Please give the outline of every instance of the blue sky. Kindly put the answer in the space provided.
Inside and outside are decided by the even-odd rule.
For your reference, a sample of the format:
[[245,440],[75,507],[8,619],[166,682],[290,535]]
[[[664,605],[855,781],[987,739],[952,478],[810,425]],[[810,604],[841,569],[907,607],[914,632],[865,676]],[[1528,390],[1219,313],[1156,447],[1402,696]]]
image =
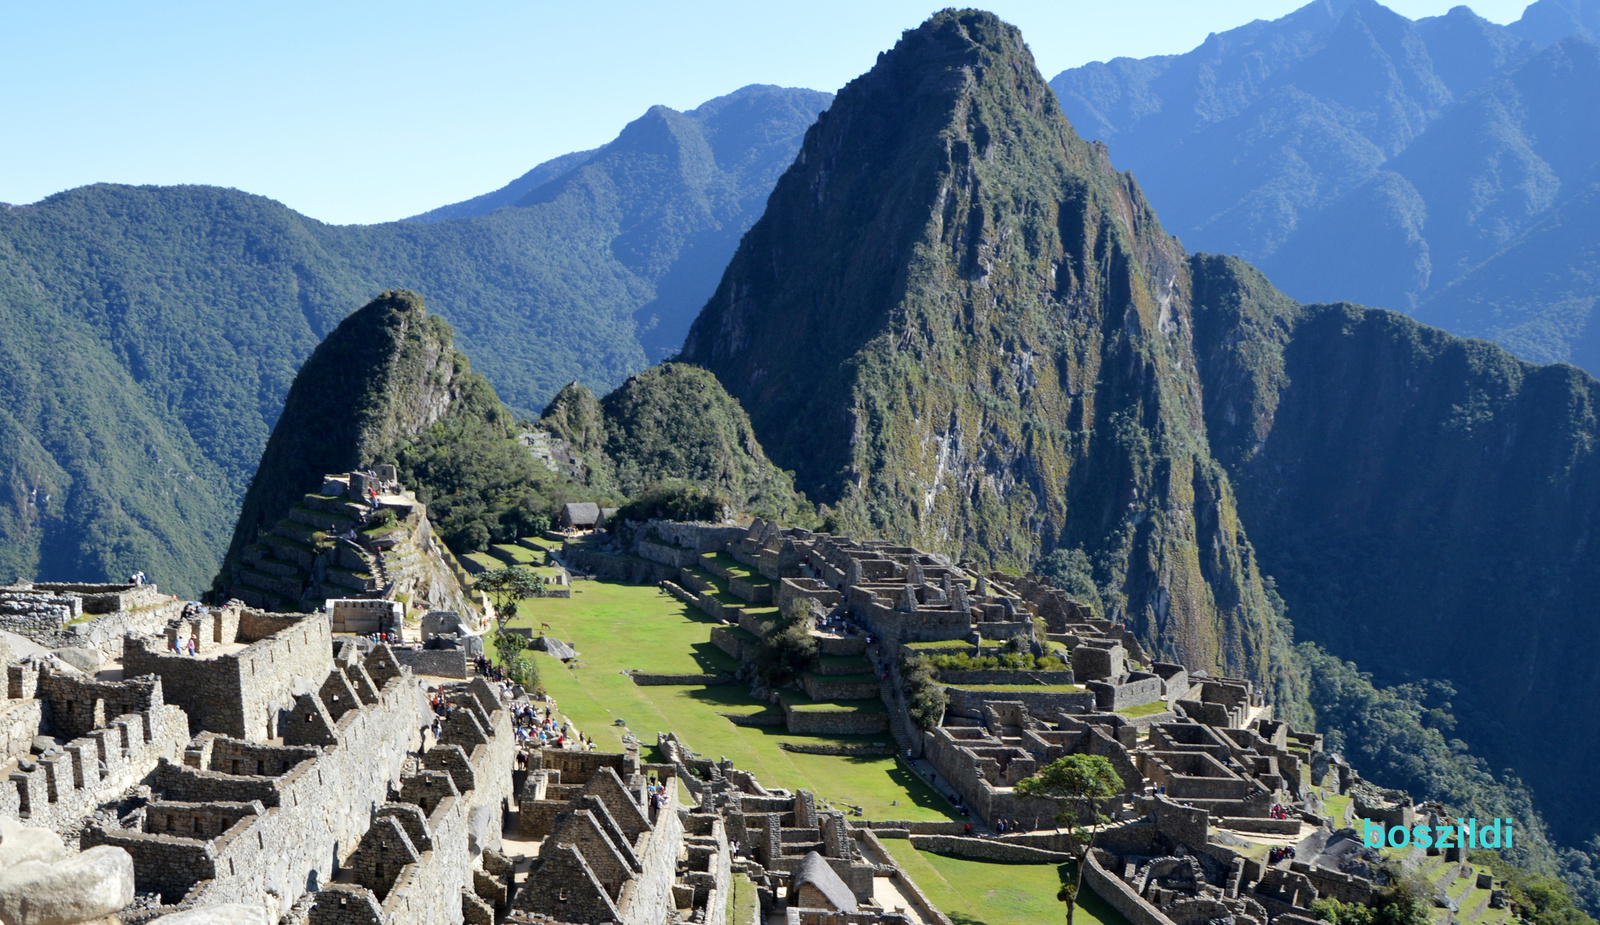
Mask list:
[[[24,203],[89,182],[216,184],[269,196],[318,219],[338,223],[388,221],[494,189],[548,157],[601,144],[654,103],[684,109],[752,82],[833,90],[872,66],[876,54],[944,4],[882,0],[767,2],[416,3],[52,2],[0,0],[5,139],[0,145],[0,202]],[[1073,0],[997,2],[986,6],[1021,27],[1046,77],[1091,60],[1185,52],[1212,32],[1283,14],[1302,4],[1294,0]],[[1399,0],[1388,5],[1411,18],[1444,13],[1452,0]],[[1471,3],[1479,14],[1499,23],[1519,17],[1524,1]]]

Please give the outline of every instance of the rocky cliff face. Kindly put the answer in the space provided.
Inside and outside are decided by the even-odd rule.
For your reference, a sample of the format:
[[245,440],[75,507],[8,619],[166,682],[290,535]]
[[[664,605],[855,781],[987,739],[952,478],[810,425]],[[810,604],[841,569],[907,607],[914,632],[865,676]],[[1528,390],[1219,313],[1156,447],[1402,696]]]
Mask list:
[[1456,339],[1398,314],[1343,305],[1299,306],[1275,291],[1259,274],[1236,260],[1197,255],[1194,264],[1197,353],[1211,443],[1233,477],[1241,514],[1287,601],[1297,632],[1392,683],[1428,677],[1453,681],[1461,734],[1497,768],[1510,766],[1534,788],[1556,835],[1576,844],[1595,829],[1579,770],[1600,757],[1592,736],[1564,740],[1565,761],[1551,762],[1528,748],[1530,731],[1555,729],[1597,710],[1590,612],[1600,586],[1600,563],[1589,548],[1600,513],[1600,383],[1571,365],[1533,366],[1486,342]]
[[813,129],[689,335],[682,358],[708,367],[749,412],[756,434],[778,465],[795,470],[798,488],[831,505],[849,532],[897,537],[952,554],[1023,567],[1053,548],[1082,547],[1118,609],[1161,651],[1194,665],[1262,678],[1270,636],[1254,553],[1238,520],[1228,476],[1209,452],[1196,369],[1189,269],[1184,251],[1163,231],[1136,185],[1068,125],[1016,30],[985,13],[946,11],[904,37],[870,72],[847,86]]
[[228,553],[228,564],[237,562],[241,549],[285,515],[304,494],[317,490],[324,475],[366,467],[378,461],[404,439],[415,436],[445,417],[472,385],[466,361],[454,348],[450,328],[443,320],[427,315],[421,297],[404,290],[388,291],[346,318],[316,349],[297,375],[245,498]]

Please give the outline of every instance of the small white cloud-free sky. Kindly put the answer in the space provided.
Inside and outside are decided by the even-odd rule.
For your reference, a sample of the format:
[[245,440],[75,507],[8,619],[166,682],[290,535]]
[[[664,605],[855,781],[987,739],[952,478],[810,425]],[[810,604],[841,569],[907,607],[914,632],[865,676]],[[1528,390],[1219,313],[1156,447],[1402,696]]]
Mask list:
[[[268,196],[325,222],[366,223],[396,219],[497,188],[544,159],[604,143],[654,103],[685,109],[750,83],[833,90],[871,67],[877,54],[942,5],[924,0],[855,0],[655,2],[359,2],[35,2],[0,0],[1,84],[0,202],[25,203],[90,182],[221,184]],[[1091,61],[1186,52],[1212,32],[1288,13],[1298,0],[995,0],[987,7],[1021,27],[1045,76]],[[1518,17],[1526,0],[1478,0],[1477,13],[1502,24]],[[1442,14],[1456,0],[1392,0],[1390,7],[1412,18]]]

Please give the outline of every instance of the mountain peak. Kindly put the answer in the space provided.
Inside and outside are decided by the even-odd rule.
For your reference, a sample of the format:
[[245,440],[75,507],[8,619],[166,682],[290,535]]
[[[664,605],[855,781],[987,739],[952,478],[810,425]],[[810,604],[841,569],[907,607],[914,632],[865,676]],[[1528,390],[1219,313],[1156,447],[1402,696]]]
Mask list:
[[[832,506],[840,529],[894,537],[948,554],[1025,567],[1053,549],[1082,549],[1102,563],[1118,609],[1176,654],[1229,671],[1262,677],[1263,593],[1231,518],[1227,479],[1206,455],[1198,399],[1174,371],[1191,367],[1184,255],[1161,228],[1131,178],[1112,171],[1104,148],[1084,143],[1062,115],[1017,30],[990,14],[952,9],[905,33],[870,71],[846,86],[814,127],[692,329],[681,356],[709,368],[749,413],[755,434],[778,467],[795,470],[796,487]],[[1216,564],[1191,561],[1199,548],[1228,550]]]

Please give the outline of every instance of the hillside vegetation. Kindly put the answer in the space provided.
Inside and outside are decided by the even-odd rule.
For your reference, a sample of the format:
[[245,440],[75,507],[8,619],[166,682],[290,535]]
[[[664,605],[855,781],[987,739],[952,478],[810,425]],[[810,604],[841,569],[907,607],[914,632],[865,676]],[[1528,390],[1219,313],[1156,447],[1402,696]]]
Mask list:
[[1016,30],[989,14],[944,12],[905,36],[870,72],[846,86],[813,129],[689,335],[682,358],[708,367],[748,411],[756,434],[778,465],[795,470],[797,487],[828,505],[844,533],[896,538],[956,556],[1021,567],[1056,549],[1083,549],[1111,606],[1159,650],[1193,665],[1266,681],[1274,655],[1261,578],[1225,472],[1209,452],[1187,332],[1192,329],[1185,254],[1163,231],[1140,191],[1067,124]]
[[769,461],[754,433],[748,415],[708,371],[680,363],[667,363],[638,373],[599,402],[581,384],[571,383],[552,402],[539,423],[570,444],[583,461],[589,487],[635,497],[662,483],[691,482],[716,492],[718,500],[730,509],[801,525],[813,524],[816,513],[795,488],[792,476]]
[[0,317],[7,321],[4,349],[13,357],[0,381],[0,566],[14,575],[99,580],[145,570],[166,589],[190,596],[208,584],[223,556],[227,533],[299,366],[350,310],[387,289],[406,288],[425,295],[511,407],[530,415],[573,379],[605,391],[674,349],[806,128],[830,98],[812,91],[750,86],[685,114],[656,106],[602,148],[535,170],[513,200],[462,204],[449,220],[338,227],[322,224],[263,197],[212,187],[84,186],[26,206],[0,206]]

